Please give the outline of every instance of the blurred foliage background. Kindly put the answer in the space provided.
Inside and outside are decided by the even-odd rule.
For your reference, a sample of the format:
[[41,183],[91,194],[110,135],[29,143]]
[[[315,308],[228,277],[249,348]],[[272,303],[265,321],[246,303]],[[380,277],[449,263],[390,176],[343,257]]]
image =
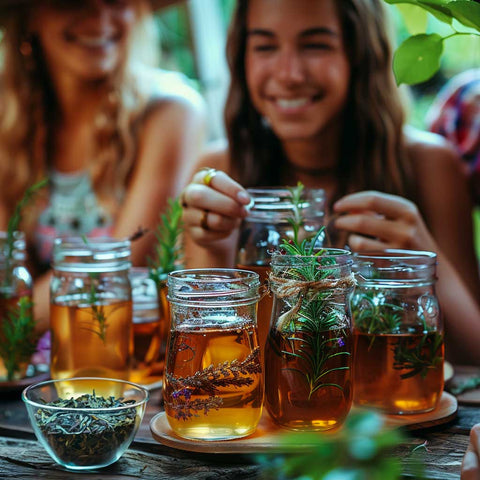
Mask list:
[[[434,97],[444,83],[455,74],[461,71],[480,66],[480,40],[478,36],[470,35],[450,39],[445,42],[445,52],[442,59],[441,71],[430,81],[409,88],[405,96],[410,98],[409,105],[409,121],[412,125],[425,129],[424,117]],[[196,80],[200,93],[203,87],[199,80],[198,67],[196,60],[196,47],[193,40],[191,27],[192,21],[187,3],[182,3],[164,10],[156,14],[156,19],[161,33],[162,67],[183,72],[191,79]],[[385,5],[391,16],[392,37],[395,45],[399,44],[411,34],[423,32],[430,33],[436,32],[442,35],[447,35],[452,32],[451,28],[423,10],[412,5],[401,5],[397,6]],[[221,11],[226,31],[236,0],[216,0]],[[468,30],[458,24],[454,24],[454,28],[464,31]],[[212,48],[219,48],[224,49],[224,45],[212,45]]]

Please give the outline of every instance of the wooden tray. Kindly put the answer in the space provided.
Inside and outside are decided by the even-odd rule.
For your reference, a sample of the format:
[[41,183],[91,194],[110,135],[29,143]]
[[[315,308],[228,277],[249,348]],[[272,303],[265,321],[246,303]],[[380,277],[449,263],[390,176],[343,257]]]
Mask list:
[[[309,449],[312,445],[306,444],[279,444],[279,435],[288,431],[277,426],[270,418],[265,409],[256,431],[250,436],[234,440],[220,441],[204,441],[190,440],[179,437],[171,430],[164,411],[153,417],[150,423],[150,430],[155,440],[166,446],[187,451],[209,453],[238,453],[242,454],[253,453],[291,451],[296,449],[301,450]],[[455,397],[444,391],[439,404],[434,411],[423,414],[413,415],[391,415],[385,416],[386,424],[393,427],[405,427],[410,430],[414,430],[427,428],[451,421],[456,416],[457,404]]]

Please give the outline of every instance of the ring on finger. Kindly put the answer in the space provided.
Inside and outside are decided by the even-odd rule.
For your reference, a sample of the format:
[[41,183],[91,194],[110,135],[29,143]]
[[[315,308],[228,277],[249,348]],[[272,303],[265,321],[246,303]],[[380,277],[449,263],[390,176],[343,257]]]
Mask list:
[[208,231],[210,230],[208,223],[208,217],[209,211],[207,210],[203,210],[202,216],[200,221],[200,225],[203,230]]
[[217,174],[217,170],[213,168],[209,168],[207,169],[202,181],[206,186],[210,186],[213,179],[216,175]]

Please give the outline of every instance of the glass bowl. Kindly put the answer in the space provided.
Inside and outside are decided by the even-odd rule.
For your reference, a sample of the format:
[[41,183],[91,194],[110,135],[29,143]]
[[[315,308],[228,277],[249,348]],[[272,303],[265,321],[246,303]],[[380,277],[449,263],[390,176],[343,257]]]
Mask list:
[[142,421],[149,395],[148,391],[139,385],[127,381],[104,378],[69,378],[42,382],[27,387],[22,393],[22,399],[25,403],[33,429],[38,439],[50,455],[58,464],[73,470],[84,470],[104,467],[117,461],[131,443]]

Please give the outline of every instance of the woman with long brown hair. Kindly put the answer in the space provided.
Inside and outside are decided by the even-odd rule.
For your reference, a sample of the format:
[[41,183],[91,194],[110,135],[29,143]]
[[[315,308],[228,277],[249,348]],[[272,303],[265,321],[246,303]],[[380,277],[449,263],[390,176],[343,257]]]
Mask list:
[[[38,277],[35,284],[37,317],[41,324],[46,318],[41,308],[49,278],[40,276],[48,270],[53,239],[57,236],[71,234],[92,236],[107,235],[122,238],[129,236],[140,227],[154,229],[169,197],[175,197],[187,181],[186,173],[199,151],[203,130],[204,116],[202,99],[179,75],[147,66],[141,53],[153,51],[156,45],[143,37],[151,20],[151,3],[147,0],[88,0],[80,2],[65,0],[4,0],[0,5],[0,21],[4,31],[1,43],[2,63],[0,78],[0,227],[4,229],[16,203],[29,185],[47,176],[49,185],[25,213],[21,228],[26,231],[33,273]],[[155,236],[151,233],[133,245],[132,257],[134,264],[146,264],[146,256],[152,252]]]
[[248,194],[243,187],[277,185],[295,185],[299,180],[307,187],[323,188],[327,195],[335,228],[344,233],[351,250],[402,248],[435,251],[438,256],[438,292],[445,316],[448,354],[453,360],[479,363],[480,317],[477,301],[480,291],[472,242],[471,207],[465,180],[453,149],[437,136],[407,128],[399,95],[392,74],[391,51],[385,26],[386,22],[381,0],[312,1],[308,0],[247,0],[239,2],[231,24],[227,53],[232,78],[225,113],[229,147],[209,154],[196,166],[217,169],[198,172],[182,195],[185,206],[184,216],[188,238],[187,261],[189,266],[233,266],[239,223],[247,214]]

